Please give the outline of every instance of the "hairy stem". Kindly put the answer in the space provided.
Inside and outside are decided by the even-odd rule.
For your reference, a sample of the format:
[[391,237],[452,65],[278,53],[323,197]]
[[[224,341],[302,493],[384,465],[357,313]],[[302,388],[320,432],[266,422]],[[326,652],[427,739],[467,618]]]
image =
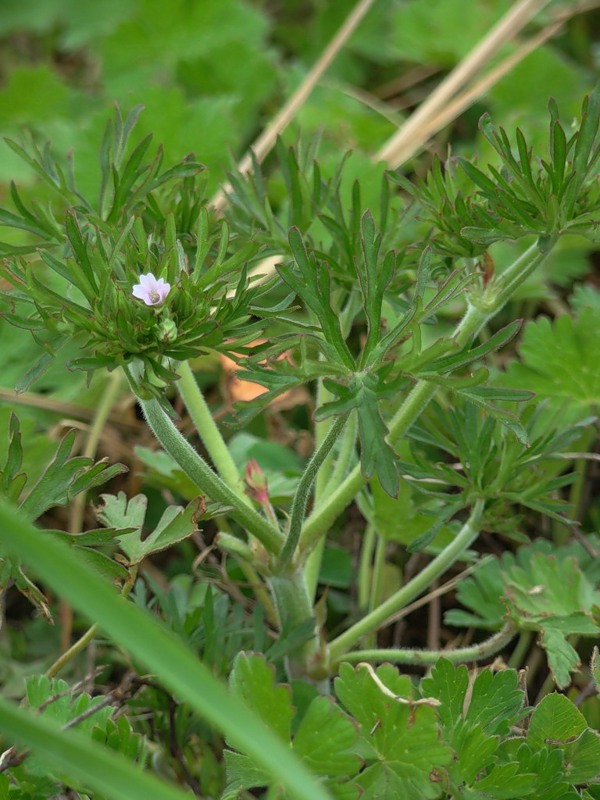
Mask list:
[[358,570],[358,590],[357,595],[358,607],[361,612],[369,610],[368,605],[369,601],[373,558],[376,541],[376,532],[373,525],[369,523],[364,534],[360,552],[360,558]]
[[[478,299],[469,303],[467,310],[455,330],[453,337],[459,346],[465,346],[474,338],[485,324],[497,314],[510,298],[516,289],[547,257],[558,240],[558,236],[550,242],[538,240],[533,244],[501,274],[491,281]],[[301,538],[301,546],[309,550],[327,531],[335,519],[352,501],[365,482],[358,464],[331,495],[319,504],[305,523]],[[438,386],[424,380],[418,380],[390,422],[388,440],[392,446],[401,440],[408,429],[419,416],[437,392]]]
[[347,418],[347,414],[336,418],[323,441],[311,458],[301,478],[293,500],[290,518],[290,524],[286,540],[280,556],[280,564],[284,567],[292,562],[299,540],[303,521],[310,491],[318,473],[319,469],[328,455],[342,430]]
[[281,549],[283,542],[283,535],[251,507],[217,475],[193,448],[181,434],[156,399],[138,399],[145,417],[152,431],[167,453],[172,456],[186,474],[210,499],[232,507],[230,514],[246,531],[256,537],[270,553],[277,554]]
[[176,383],[177,388],[182,399],[201,439],[208,452],[217,471],[225,483],[229,486],[250,506],[250,500],[245,493],[243,483],[236,466],[217,426],[188,362],[180,362],[178,369],[179,379]]
[[280,630],[285,634],[289,634],[308,621],[312,620],[311,630],[303,641],[293,647],[286,657],[285,662],[287,675],[290,680],[297,678],[304,679],[311,678],[319,682],[326,678],[317,625],[314,615],[312,600],[309,595],[303,569],[275,575],[267,579],[275,604]]
[[[349,662],[374,661],[382,661],[412,665],[431,665],[436,663],[439,658],[443,657],[456,664],[482,660],[494,655],[501,650],[513,639],[517,632],[517,628],[511,621],[504,625],[502,629],[484,641],[473,645],[453,649],[431,650],[423,650],[406,648],[402,649],[378,649],[360,650],[345,654],[343,660]],[[335,663],[330,666],[335,667]]]
[[[314,549],[309,554],[304,567],[304,572],[309,596],[314,600],[317,592],[318,582],[325,545],[325,537],[323,537]],[[325,487],[330,477],[333,453],[330,451],[319,471],[315,480],[314,503],[318,504],[324,495]],[[319,408],[332,399],[333,395],[324,384],[323,379],[319,379],[317,386],[316,408]],[[319,448],[327,435],[329,428],[328,420],[315,421],[315,448]]]
[[442,575],[459,559],[475,540],[479,534],[481,518],[484,510],[484,499],[478,499],[475,503],[470,516],[453,541],[421,571],[411,580],[378,607],[368,614],[331,642],[328,650],[331,663],[342,660],[346,654],[362,637],[383,626],[387,620],[427,589],[431,583]]

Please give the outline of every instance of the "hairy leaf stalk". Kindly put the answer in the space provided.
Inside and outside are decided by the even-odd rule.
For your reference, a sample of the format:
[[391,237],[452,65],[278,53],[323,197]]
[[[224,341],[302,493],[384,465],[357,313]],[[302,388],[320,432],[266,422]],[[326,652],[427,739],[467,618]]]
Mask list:
[[157,400],[137,398],[152,431],[167,453],[172,456],[186,474],[210,499],[231,507],[230,515],[251,534],[272,554],[278,554],[283,544],[283,535],[253,509],[219,477],[191,446],[177,429]]
[[368,614],[331,642],[329,649],[329,658],[332,663],[339,661],[362,637],[378,629],[392,616],[425,591],[430,584],[446,572],[467,550],[479,535],[481,519],[485,504],[483,499],[478,499],[475,503],[468,519],[452,542],[435,558],[409,582],[378,607]]

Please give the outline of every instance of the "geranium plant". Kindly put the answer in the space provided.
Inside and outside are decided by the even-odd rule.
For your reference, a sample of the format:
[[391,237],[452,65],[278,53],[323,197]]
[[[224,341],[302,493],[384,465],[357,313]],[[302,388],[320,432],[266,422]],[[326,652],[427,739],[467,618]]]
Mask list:
[[[566,688],[581,661],[571,636],[597,638],[599,594],[584,553],[538,550],[494,568],[476,549],[482,531],[523,539],[516,517],[527,509],[558,526],[573,524],[560,491],[577,477],[561,468],[582,432],[582,418],[559,430],[551,416],[536,409],[530,388],[497,379],[496,359],[519,332],[523,321],[510,318],[510,299],[572,233],[598,241],[599,92],[585,100],[576,127],[567,132],[551,102],[548,152],[536,155],[519,130],[513,137],[484,117],[480,127],[495,156],[489,168],[462,158],[435,166],[426,178],[411,184],[397,171],[383,175],[380,206],[364,209],[358,182],[345,202],[342,171],[324,176],[311,154],[277,145],[278,178],[286,188],[274,199],[267,174],[257,163],[251,177],[234,173],[222,216],[210,206],[202,164],[191,157],[165,170],[149,139],[129,143],[140,108],[110,122],[100,148],[100,196],[90,199],[78,187],[72,172],[36,141],[10,145],[42,178],[52,192],[49,205],[27,204],[13,186],[11,211],[0,210],[1,223],[29,234],[25,244],[5,244],[3,317],[30,330],[44,350],[19,387],[33,383],[67,342],[80,346],[68,369],[122,371],[161,450],[198,495],[184,508],[169,508],[149,536],[143,536],[146,498],[104,495],[97,516],[105,528],[76,537],[38,532],[20,519],[35,519],[48,505],[20,495],[18,444],[11,445],[3,473],[0,537],[7,571],[25,585],[28,564],[191,707],[225,732],[228,741],[226,798],[270,784],[274,796],[368,798],[581,797],[578,788],[598,780],[599,738],[566,698],[551,694],[531,714],[515,670],[470,678],[462,664],[486,660],[533,634],[539,636],[557,686]],[[305,685],[302,709],[295,720],[289,695],[262,656],[240,652],[231,668],[229,694],[173,635],[128,601],[142,558],[186,540],[203,520],[216,519],[215,546],[237,562],[262,610],[285,646],[268,660],[285,670],[285,681]],[[314,449],[286,495],[276,496],[258,458],[237,464],[228,441],[231,428],[217,425],[195,375],[198,357],[217,353],[238,364],[238,377],[265,387],[256,399],[236,406],[227,423],[242,428],[284,393],[304,386],[315,397],[311,420]],[[487,631],[474,642],[443,650],[382,646],[376,636],[459,562],[474,574],[458,591],[475,627]],[[318,592],[325,544],[341,514],[354,502],[362,514],[357,603],[334,627],[327,621],[325,596]],[[85,787],[86,770],[71,768],[65,753],[80,754],[97,797],[114,795],[85,738],[67,735],[62,761],[57,747],[41,744],[53,729],[44,712],[35,722],[3,703],[1,727],[58,761],[50,774]],[[415,572],[390,592],[383,588],[386,546],[394,540],[408,553],[426,553]],[[111,543],[120,549],[111,576],[120,582],[121,598],[78,553]],[[69,477],[47,501],[64,502],[102,476],[101,468],[81,463],[77,474],[62,460]],[[172,398],[180,395],[203,453],[180,432]],[[429,677],[413,682],[390,664],[435,666]],[[34,709],[65,688],[43,684],[29,700]],[[513,259],[496,267],[493,244],[512,247]],[[183,796],[174,790],[147,785],[154,798]],[[105,719],[96,737],[111,747]],[[129,751],[130,761],[141,757],[139,743]],[[24,516],[11,510],[20,497]],[[318,777],[310,779],[298,759]]]

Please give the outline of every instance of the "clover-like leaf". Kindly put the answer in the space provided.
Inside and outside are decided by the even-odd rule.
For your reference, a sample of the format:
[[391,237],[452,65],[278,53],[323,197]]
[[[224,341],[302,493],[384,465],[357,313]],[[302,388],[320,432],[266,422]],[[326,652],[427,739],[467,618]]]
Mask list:
[[144,538],[142,530],[146,514],[147,498],[143,495],[138,495],[128,500],[124,492],[119,492],[118,496],[110,495],[101,495],[102,505],[98,510],[98,518],[105,524],[116,529],[119,539],[120,549],[124,552],[128,566],[138,564],[150,554],[162,551],[187,538],[197,531],[197,522],[205,510],[204,498],[200,497],[195,498],[184,508],[177,506],[170,506],[166,509],[152,532]]

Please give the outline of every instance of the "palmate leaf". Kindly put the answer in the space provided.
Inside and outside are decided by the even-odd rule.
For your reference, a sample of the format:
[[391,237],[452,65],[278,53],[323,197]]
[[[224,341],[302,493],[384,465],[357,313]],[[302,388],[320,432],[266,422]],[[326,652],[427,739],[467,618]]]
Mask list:
[[[20,471],[23,461],[23,453],[19,419],[12,413],[9,420],[7,455],[5,462],[0,471],[0,496],[16,504],[29,519],[35,520],[51,508],[68,503],[78,494],[89,490],[108,481],[127,470],[122,464],[109,466],[106,458],[94,464],[93,459],[82,457],[70,457],[75,437],[74,431],[67,433],[59,443],[53,456],[33,486],[27,491],[28,476]],[[47,622],[53,621],[44,595],[22,568],[19,561],[8,556],[2,551],[0,555],[0,586],[5,587],[10,580],[14,580],[16,588],[33,604]],[[62,532],[47,532],[66,539],[79,550],[80,554],[100,572],[110,579],[123,577],[124,570],[104,554],[87,548],[81,540]]]
[[535,749],[547,746],[563,750],[565,758],[565,775],[571,783],[582,784],[591,781],[597,781],[600,776],[600,733],[589,728],[587,721],[579,709],[564,695],[554,693],[546,696],[536,707],[531,717],[527,739],[531,747]]
[[[581,771],[570,776],[566,771],[568,741],[564,725],[559,729],[551,715],[534,711],[527,740],[517,729],[526,715],[524,690],[520,689],[516,670],[503,670],[495,674],[489,669],[482,670],[474,679],[465,666],[456,667],[446,659],[440,659],[429,676],[421,681],[421,692],[427,697],[436,697],[441,703],[438,710],[442,723],[442,735],[453,751],[454,757],[447,768],[449,783],[449,796],[467,798],[471,800],[514,800],[524,798],[535,800],[576,800],[580,795],[571,788],[570,782],[586,781],[592,777],[591,756],[596,755],[598,736],[582,743]],[[560,696],[565,717],[583,719],[581,714],[566,697]],[[585,722],[576,730],[579,735],[587,726]],[[594,773],[599,769],[595,762]],[[548,747],[553,740],[555,747]]]
[[[44,536],[38,544],[38,531],[20,516],[9,503],[0,499],[0,540],[13,554],[23,557],[49,585],[99,626],[157,676],[157,680],[198,714],[220,730],[286,788],[294,800],[329,800],[328,794],[268,727],[238,699],[233,697],[197,657],[170,629],[156,618],[121,596],[59,542]],[[0,729],[27,746],[32,746],[51,757],[59,757],[66,768],[71,763],[74,774],[85,779],[85,770],[78,765],[88,764],[90,785],[102,792],[109,782],[100,783],[101,770],[111,770],[111,764],[124,775],[125,758],[107,758],[105,748],[87,746],[85,737],[67,736],[61,739],[58,729],[2,700],[0,704]],[[150,797],[176,798],[180,796],[172,786],[162,794],[151,791],[157,780],[137,770],[140,790],[131,781],[120,795],[115,789],[117,779],[111,784],[113,791],[106,796],[116,799]]]
[[[341,703],[356,720],[359,726],[359,752],[366,760],[366,764],[357,781],[364,791],[362,798],[370,800],[386,797],[401,797],[410,800],[422,800],[439,797],[439,785],[435,781],[436,772],[449,763],[451,756],[449,748],[441,742],[436,711],[427,705],[413,706],[411,680],[406,676],[401,676],[391,664],[377,668],[376,681],[365,665],[352,666],[342,663],[339,676],[335,681],[336,694]],[[381,685],[390,692],[382,691]]]
[[[42,716],[57,722],[63,727],[77,720],[77,729],[91,736],[94,740],[110,746],[113,750],[126,753],[132,762],[139,761],[144,755],[145,749],[142,737],[138,734],[134,734],[126,717],[120,717],[117,724],[111,719],[114,709],[111,704],[105,704],[102,696],[93,697],[84,692],[76,694],[64,680],[50,679],[45,676],[35,676],[27,679],[26,690],[26,705]],[[68,774],[46,759],[40,757],[34,753],[27,759],[26,770],[28,774],[52,777],[73,786]]]
[[594,610],[600,603],[600,594],[581,571],[574,557],[561,560],[553,556],[547,556],[540,553],[530,558],[526,566],[513,566],[506,574],[505,598],[509,615],[522,627],[540,630],[540,643],[547,653],[549,665],[557,685],[562,688],[568,686],[571,680],[570,673],[578,668],[580,661],[578,654],[566,639],[568,635],[598,636],[600,629]]
[[[331,698],[318,696],[311,701],[303,716],[291,742],[292,749],[314,773],[320,776],[335,798],[353,800],[358,797],[358,787],[347,780],[360,769],[361,761],[353,752],[357,737],[356,727]],[[275,669],[266,663],[264,656],[242,652],[236,657],[229,681],[232,691],[263,719],[284,741],[290,742],[294,713],[289,686],[275,684]],[[229,750],[224,752],[227,771],[227,787],[221,800],[234,800],[242,790],[270,785],[269,775],[259,768],[246,756]]]
[[530,322],[525,326],[520,347],[521,362],[511,362],[506,371],[506,383],[517,388],[533,390],[541,398],[547,398],[554,408],[576,419],[586,416],[600,403],[600,364],[596,356],[597,344],[600,339],[600,316],[594,308],[584,308],[573,318],[566,314],[551,322],[546,317]]
[[499,629],[509,616],[521,629],[539,631],[541,645],[546,651],[550,668],[558,686],[562,688],[570,684],[570,674],[580,666],[579,655],[566,638],[572,634],[597,637],[600,632],[596,610],[600,604],[600,593],[594,586],[597,580],[596,567],[581,545],[553,549],[545,542],[536,542],[533,546],[520,547],[516,557],[507,552],[500,561],[491,559],[479,569],[477,573],[459,584],[457,594],[460,602],[469,609],[469,614],[455,608],[445,613],[445,621],[452,625],[470,625],[487,629]]
[[[451,609],[444,614],[446,624],[461,626],[472,626],[480,629],[493,630],[499,629],[505,623],[506,605],[502,599],[510,570],[516,565],[528,571],[531,560],[537,555],[552,557],[561,561],[565,559],[575,559],[586,580],[587,585],[595,586],[600,578],[600,564],[580,543],[575,542],[559,547],[545,540],[538,540],[530,545],[520,547],[516,555],[506,552],[501,559],[489,557],[481,564],[473,575],[460,582],[457,587],[457,596],[461,604],[470,611],[466,612],[459,609]],[[592,546],[598,546],[593,541]]]

